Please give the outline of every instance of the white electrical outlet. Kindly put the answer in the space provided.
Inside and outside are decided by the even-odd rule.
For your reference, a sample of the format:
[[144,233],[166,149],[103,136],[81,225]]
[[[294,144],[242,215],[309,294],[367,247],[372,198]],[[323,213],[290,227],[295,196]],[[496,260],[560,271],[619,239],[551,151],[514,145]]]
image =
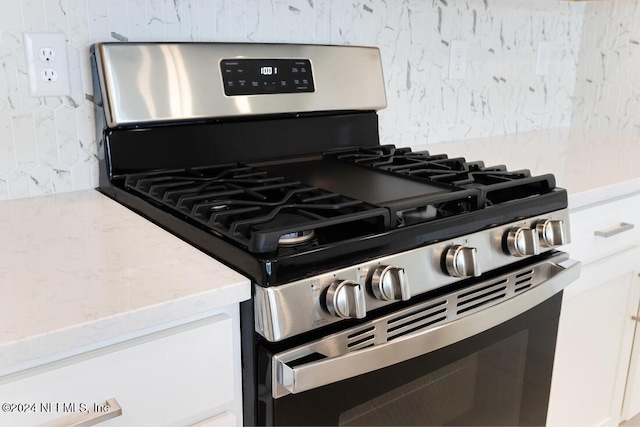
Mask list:
[[552,51],[552,43],[548,42],[539,42],[537,51],[536,70],[536,75],[547,75],[549,71],[550,66],[550,62]]
[[29,79],[30,96],[35,97],[60,96],[70,95],[70,87],[65,36],[61,33],[24,33],[24,42]]
[[46,63],[53,62],[56,58],[56,54],[54,49],[50,47],[44,47],[39,49],[38,53],[38,57],[41,61]]
[[450,42],[450,54],[449,75],[449,79],[463,79],[466,77],[468,57],[468,42],[463,40],[454,40]]
[[41,79],[46,82],[57,82],[58,78],[58,74],[55,68],[44,68],[41,73]]

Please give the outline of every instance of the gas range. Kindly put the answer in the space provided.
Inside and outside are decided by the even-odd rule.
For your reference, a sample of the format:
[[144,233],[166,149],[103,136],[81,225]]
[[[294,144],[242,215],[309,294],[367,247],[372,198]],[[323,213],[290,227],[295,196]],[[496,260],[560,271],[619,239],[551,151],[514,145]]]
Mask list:
[[565,191],[556,187],[553,175],[532,177],[527,170],[509,171],[503,166],[486,167],[483,163],[389,146],[376,146],[326,152],[317,155],[242,164],[238,163],[127,174],[120,181],[121,188],[216,238],[242,249],[241,261],[223,252],[214,254],[235,266],[241,262],[253,263],[252,271],[245,270],[255,281],[256,330],[270,341],[278,341],[349,318],[365,318],[367,312],[447,285],[552,250],[568,241],[569,233]]
[[[513,262],[549,250],[568,242],[566,191],[556,187],[553,175],[531,176],[528,170],[508,171],[505,166],[486,166],[480,162],[379,144],[376,112],[357,111],[318,113],[278,112],[279,105],[270,106],[272,114],[255,115],[231,110],[226,104],[235,104],[238,80],[226,80],[228,75],[250,74],[249,69],[278,65],[282,74],[285,60],[227,60],[237,49],[264,52],[254,45],[171,44],[99,44],[101,71],[95,80],[104,86],[106,117],[116,123],[103,125],[102,189],[255,280],[257,330],[273,342],[347,318],[364,318],[368,309],[380,307]],[[193,103],[211,109],[209,122],[199,117],[173,117],[173,124],[150,113],[172,100],[171,85],[146,92],[130,69],[136,55],[160,55],[171,46],[186,64],[175,63],[188,83],[201,78],[205,65],[210,73],[220,69],[224,91],[212,99],[190,93]],[[287,56],[302,49],[322,52],[305,75],[315,76],[319,93],[324,83],[325,72],[334,80],[331,63],[339,64],[349,53],[354,79],[371,69],[371,54],[378,54],[376,49],[308,46],[268,46],[270,53],[284,50]],[[296,318],[287,326],[277,316],[292,318],[288,310],[267,310],[265,304],[277,307],[288,304],[283,301],[304,301],[306,319]],[[374,85],[367,81],[350,91],[380,92],[372,98],[385,99],[381,79]],[[250,98],[253,103],[272,97],[316,95],[305,90],[301,93],[276,93],[260,93]],[[379,279],[364,276],[377,264],[384,266]],[[255,73],[249,77],[263,82],[284,81]],[[291,300],[294,287],[305,289],[309,295]],[[362,97],[349,100],[362,109],[369,108]],[[340,53],[325,65],[326,50]],[[140,111],[131,106],[154,102]],[[211,55],[211,65],[201,59]],[[327,278],[337,276],[337,285]]]
[[[252,300],[243,307],[242,334],[248,334],[245,356],[251,361],[260,347],[322,338],[361,323],[372,325],[376,318],[446,294],[467,296],[465,289],[489,289],[484,280],[505,276],[491,284],[491,290],[469,298],[470,304],[447,322],[481,311],[528,292],[563,269],[550,267],[567,259],[555,249],[570,241],[566,190],[557,187],[553,175],[532,176],[528,170],[515,170],[424,151],[379,144],[377,112],[386,105],[380,58],[376,48],[336,46],[187,43],[103,43],[92,47],[100,158],[100,190],[252,279],[254,288]],[[275,399],[292,392],[282,378],[273,386]],[[289,366],[273,365],[274,372],[288,372]],[[290,359],[273,357],[274,363],[290,363]],[[255,375],[253,361],[246,376]],[[154,69],[154,79],[147,78],[149,69]]]

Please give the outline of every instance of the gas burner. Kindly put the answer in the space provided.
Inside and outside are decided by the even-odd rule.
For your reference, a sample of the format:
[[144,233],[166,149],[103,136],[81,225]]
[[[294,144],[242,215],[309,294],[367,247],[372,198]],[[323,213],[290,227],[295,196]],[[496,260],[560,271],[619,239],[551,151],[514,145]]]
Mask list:
[[229,208],[229,205],[227,204],[220,204],[210,207],[211,212],[212,211],[220,211],[225,210]]
[[278,246],[295,246],[306,243],[312,240],[315,236],[315,230],[305,230],[301,231],[288,233],[281,235],[278,241]]

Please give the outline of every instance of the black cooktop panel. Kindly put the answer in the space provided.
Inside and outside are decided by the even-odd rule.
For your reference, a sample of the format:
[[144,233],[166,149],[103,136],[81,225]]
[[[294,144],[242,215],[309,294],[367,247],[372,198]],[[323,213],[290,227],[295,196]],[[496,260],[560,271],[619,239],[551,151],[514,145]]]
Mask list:
[[383,206],[396,203],[401,200],[413,199],[418,198],[422,200],[431,198],[438,199],[457,190],[454,188],[415,181],[399,175],[390,174],[379,170],[369,169],[330,159],[317,159],[313,160],[276,164],[265,166],[259,166],[259,169],[278,175],[297,180],[309,185],[345,195],[352,198],[376,205]]

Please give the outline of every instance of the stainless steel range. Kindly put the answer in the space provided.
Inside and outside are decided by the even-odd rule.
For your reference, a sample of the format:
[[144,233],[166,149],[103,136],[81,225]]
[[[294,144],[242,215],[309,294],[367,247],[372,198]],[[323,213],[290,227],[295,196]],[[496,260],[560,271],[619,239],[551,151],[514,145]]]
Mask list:
[[566,190],[556,187],[553,175],[533,176],[528,172],[380,144],[376,111],[386,107],[383,74],[378,49],[365,47],[263,44],[175,43],[104,43],[92,47],[100,149],[100,190],[254,280],[253,299],[242,307],[245,424],[393,425],[462,424],[520,425],[545,423],[562,289],[579,275],[579,265],[556,249],[570,240]]

